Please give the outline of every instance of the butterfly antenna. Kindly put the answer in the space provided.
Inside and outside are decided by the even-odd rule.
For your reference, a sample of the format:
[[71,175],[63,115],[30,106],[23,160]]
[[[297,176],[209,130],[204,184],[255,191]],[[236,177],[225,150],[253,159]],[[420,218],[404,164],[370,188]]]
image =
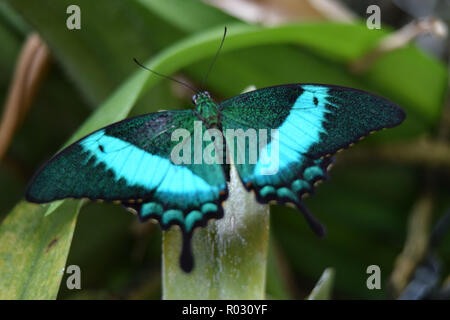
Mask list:
[[202,81],[201,86],[201,88],[204,88],[205,83],[207,79],[218,56],[222,48],[226,35],[227,31],[227,27],[225,25],[224,32],[224,33],[219,47],[213,59],[205,76]]
[[157,72],[151,69],[150,69],[142,64],[135,58],[133,58],[134,62],[139,66],[144,69],[153,73],[161,77],[171,80],[180,84],[184,86],[189,89],[195,93],[197,93],[197,90],[196,90],[192,87],[186,83],[183,82],[171,77]]

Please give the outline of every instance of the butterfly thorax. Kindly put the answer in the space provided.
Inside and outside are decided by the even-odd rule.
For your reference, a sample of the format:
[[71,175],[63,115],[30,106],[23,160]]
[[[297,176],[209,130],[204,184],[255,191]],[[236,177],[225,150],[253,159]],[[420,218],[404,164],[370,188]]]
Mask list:
[[209,93],[205,91],[206,92],[201,92],[193,96],[193,101],[196,106],[197,113],[201,120],[205,122],[205,125],[209,128],[213,127],[217,127],[219,123],[219,108],[216,102],[213,101]]

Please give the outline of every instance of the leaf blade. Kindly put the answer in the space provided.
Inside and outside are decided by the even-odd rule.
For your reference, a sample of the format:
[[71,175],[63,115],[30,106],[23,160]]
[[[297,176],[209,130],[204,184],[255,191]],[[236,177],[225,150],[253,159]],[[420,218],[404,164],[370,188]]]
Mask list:
[[308,297],[307,300],[327,300],[331,299],[331,295],[334,283],[335,273],[334,269],[332,268],[328,268],[326,269],[325,269],[321,276],[319,280]]
[[44,216],[44,209],[40,206],[23,201],[18,204],[3,222],[0,231],[0,299],[56,299],[63,273],[62,270],[65,266],[80,206],[80,202],[72,200],[66,202],[51,216]]

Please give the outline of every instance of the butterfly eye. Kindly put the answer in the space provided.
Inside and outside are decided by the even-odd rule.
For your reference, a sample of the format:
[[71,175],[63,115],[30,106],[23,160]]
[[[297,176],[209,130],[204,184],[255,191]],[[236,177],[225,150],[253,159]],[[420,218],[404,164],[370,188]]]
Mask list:
[[204,93],[206,97],[211,98],[211,96],[209,92],[207,91],[204,92]]
[[197,96],[198,95],[193,95],[192,98],[192,103],[195,105],[196,104]]

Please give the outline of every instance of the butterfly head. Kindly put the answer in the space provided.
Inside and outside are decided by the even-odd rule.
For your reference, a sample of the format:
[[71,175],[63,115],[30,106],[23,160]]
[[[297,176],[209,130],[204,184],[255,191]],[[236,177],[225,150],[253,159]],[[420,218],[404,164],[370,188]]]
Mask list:
[[192,96],[192,101],[194,105],[198,105],[204,103],[210,102],[211,100],[211,96],[209,92],[207,91],[202,91],[204,92],[199,92],[196,94]]

